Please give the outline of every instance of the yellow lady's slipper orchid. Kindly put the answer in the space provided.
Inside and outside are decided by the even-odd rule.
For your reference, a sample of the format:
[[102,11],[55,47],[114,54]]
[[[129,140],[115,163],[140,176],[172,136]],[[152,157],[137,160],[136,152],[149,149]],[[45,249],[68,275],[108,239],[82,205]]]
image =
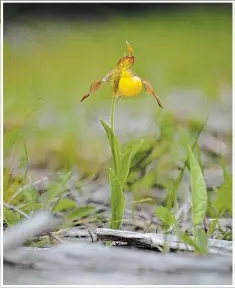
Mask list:
[[142,88],[142,83],[141,79],[137,76],[133,76],[133,74],[128,71],[123,71],[121,75],[121,77],[119,81],[119,89],[120,93],[124,96],[132,97],[137,96],[140,92]]
[[160,100],[154,91],[152,85],[145,80],[138,77],[130,68],[133,64],[136,58],[132,55],[133,53],[133,49],[131,45],[126,41],[128,51],[131,56],[125,56],[121,58],[118,62],[116,67],[112,70],[101,80],[96,81],[91,85],[89,93],[83,96],[81,102],[98,90],[103,82],[111,81],[112,88],[114,97],[119,98],[123,96],[132,97],[137,96],[140,92],[143,86],[148,93],[154,96],[157,101],[159,106],[163,108],[161,104]]

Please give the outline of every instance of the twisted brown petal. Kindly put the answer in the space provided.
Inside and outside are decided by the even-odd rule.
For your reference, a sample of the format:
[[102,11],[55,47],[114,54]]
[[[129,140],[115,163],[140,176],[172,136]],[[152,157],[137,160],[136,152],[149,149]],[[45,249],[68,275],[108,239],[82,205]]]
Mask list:
[[110,80],[113,75],[115,71],[115,69],[113,69],[107,73],[105,77],[100,81],[105,82],[106,82]]
[[85,100],[87,98],[92,94],[98,90],[100,88],[102,81],[98,80],[91,85],[89,93],[86,94],[86,96],[85,94],[81,100],[81,102]]
[[154,91],[154,90],[151,84],[145,80],[141,79],[145,89],[148,93],[154,96],[157,101],[159,106],[162,108],[164,107],[162,106],[159,98]]
[[111,78],[112,77],[115,70],[114,68],[113,70],[109,71],[106,75],[102,80],[98,80],[91,85],[89,93],[88,93],[85,95],[83,97],[81,101],[81,102],[85,100],[87,98],[92,94],[97,91],[100,87],[103,81],[104,82],[108,82]]

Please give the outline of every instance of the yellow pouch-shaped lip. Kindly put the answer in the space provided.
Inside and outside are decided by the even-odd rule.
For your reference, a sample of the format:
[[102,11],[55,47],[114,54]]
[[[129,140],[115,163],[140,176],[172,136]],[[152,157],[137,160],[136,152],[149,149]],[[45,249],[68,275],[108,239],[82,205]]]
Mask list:
[[133,76],[129,71],[123,71],[119,83],[119,88],[120,94],[124,96],[131,97],[137,96],[140,92],[142,88],[142,83],[141,79],[137,76]]

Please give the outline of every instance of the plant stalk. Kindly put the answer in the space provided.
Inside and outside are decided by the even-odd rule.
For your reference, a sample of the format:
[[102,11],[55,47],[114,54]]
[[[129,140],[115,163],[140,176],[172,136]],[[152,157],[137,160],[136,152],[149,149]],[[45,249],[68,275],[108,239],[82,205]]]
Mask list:
[[[115,110],[117,98],[114,95],[112,99],[111,114],[111,128],[114,135],[114,126]],[[114,156],[113,159],[113,163],[114,171],[117,177],[118,171],[116,160]],[[114,146],[114,143],[112,143],[112,146]]]
[[111,128],[114,133],[114,117],[116,102],[117,98],[114,96],[112,99],[111,115]]

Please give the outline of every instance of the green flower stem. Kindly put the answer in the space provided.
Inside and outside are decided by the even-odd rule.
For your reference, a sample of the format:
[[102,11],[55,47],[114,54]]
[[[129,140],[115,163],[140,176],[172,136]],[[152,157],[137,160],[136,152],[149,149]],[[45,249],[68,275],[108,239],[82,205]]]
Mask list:
[[114,117],[116,102],[117,98],[115,97],[113,97],[112,100],[111,116],[111,128],[114,133]]
[[[112,100],[111,113],[111,127],[113,134],[114,132],[114,122],[115,110],[117,98],[113,96]],[[115,157],[113,157],[113,161],[114,171],[117,176],[118,171],[117,164]],[[111,146],[114,146],[114,142],[113,145]]]

